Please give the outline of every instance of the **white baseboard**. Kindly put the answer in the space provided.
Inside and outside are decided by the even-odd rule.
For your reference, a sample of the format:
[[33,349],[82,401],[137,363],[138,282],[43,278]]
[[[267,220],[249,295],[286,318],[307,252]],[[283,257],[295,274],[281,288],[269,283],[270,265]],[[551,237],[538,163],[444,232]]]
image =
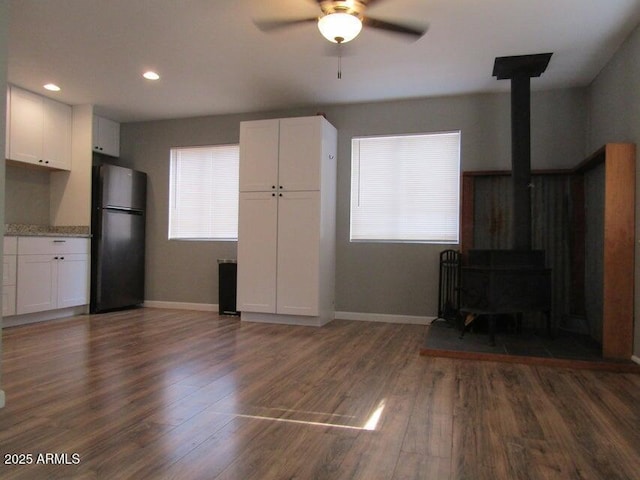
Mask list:
[[429,325],[436,317],[424,316],[412,316],[406,315],[384,314],[366,313],[356,312],[335,312],[335,318],[342,320],[367,321],[372,322],[392,323],[401,324]]
[[192,310],[199,311],[205,311],[218,312],[219,308],[218,304],[191,303],[185,302],[177,302],[161,301],[145,300],[143,304],[144,307],[167,309]]
[[[414,316],[406,315],[384,314],[353,312],[337,312],[333,318],[343,320],[366,321],[375,322],[405,324],[428,325],[437,317],[429,316]],[[204,311],[212,311],[217,312],[219,308],[218,304],[210,304],[146,300],[144,301],[143,307]],[[261,320],[251,320],[255,322]]]
[[640,364],[640,357],[636,356],[637,355],[632,355],[631,360],[632,358],[632,361],[638,364]]
[[328,323],[333,319],[331,318],[316,316],[286,315],[246,312],[241,313],[241,320],[244,322],[267,323],[272,323],[286,325],[307,326],[320,327]]
[[3,390],[0,390],[0,408],[3,408],[5,405],[5,394]]
[[88,313],[88,305],[82,305],[84,306],[71,307],[60,309],[11,316],[3,318],[3,328],[23,325],[40,322],[63,319]]

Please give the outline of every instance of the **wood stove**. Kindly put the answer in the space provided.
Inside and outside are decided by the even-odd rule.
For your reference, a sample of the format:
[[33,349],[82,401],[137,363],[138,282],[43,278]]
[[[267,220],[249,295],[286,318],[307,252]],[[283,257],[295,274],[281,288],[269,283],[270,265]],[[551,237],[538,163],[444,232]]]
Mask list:
[[552,53],[541,54],[496,58],[493,73],[498,79],[511,79],[512,169],[513,214],[512,223],[513,248],[509,250],[470,250],[461,274],[461,311],[475,315],[489,315],[490,344],[495,344],[495,317],[500,314],[520,314],[533,311],[544,312],[547,318],[547,328],[550,332],[551,286],[551,270],[545,267],[545,252],[531,249],[531,196],[530,192],[531,176],[530,132],[530,79],[541,75],[546,69]]

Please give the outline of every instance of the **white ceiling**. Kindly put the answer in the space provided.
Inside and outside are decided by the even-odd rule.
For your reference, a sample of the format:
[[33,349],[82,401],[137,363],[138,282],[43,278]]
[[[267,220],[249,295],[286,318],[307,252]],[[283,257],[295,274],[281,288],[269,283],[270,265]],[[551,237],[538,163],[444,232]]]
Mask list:
[[[348,47],[342,60],[343,78],[337,79],[338,57],[312,23],[266,34],[254,26],[253,19],[313,17],[320,12],[315,0],[9,0],[10,16],[8,67],[10,82],[70,104],[94,103],[98,112],[116,120],[131,121],[269,110],[294,107],[508,90],[509,81],[498,81],[491,75],[495,57],[550,52],[554,53],[546,73],[531,82],[534,89],[548,89],[588,85],[640,20],[640,0],[378,0],[366,13],[383,20],[429,25],[428,33],[415,43],[401,36],[366,28]],[[163,78],[153,84],[140,77],[146,69],[155,69]],[[59,83],[63,90],[54,95],[43,90],[42,85],[49,82]]]

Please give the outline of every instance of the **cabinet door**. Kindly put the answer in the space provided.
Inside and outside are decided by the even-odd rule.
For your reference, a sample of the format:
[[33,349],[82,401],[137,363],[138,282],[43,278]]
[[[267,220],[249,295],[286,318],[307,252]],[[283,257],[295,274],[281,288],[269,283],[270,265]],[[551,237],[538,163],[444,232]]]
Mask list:
[[50,255],[18,255],[18,264],[17,309],[17,314],[23,314],[55,309],[57,296],[56,288],[57,266],[58,260]]
[[316,117],[306,117],[282,119],[280,123],[279,172],[279,183],[284,191],[320,190],[320,170],[322,155],[322,117]]
[[277,313],[314,316],[319,314],[319,280],[320,228],[320,192],[285,192],[278,199],[277,292]]
[[93,150],[97,152],[115,157],[119,157],[120,153],[120,124],[111,120],[94,115],[93,120],[93,131],[92,135],[93,141]]
[[16,255],[3,255],[3,279],[2,286],[16,285],[16,268],[17,264]]
[[63,256],[59,257],[57,268],[57,308],[63,308],[88,304],[89,300],[89,256],[86,254],[66,254]]
[[101,118],[99,130],[100,140],[103,149],[103,153],[115,157],[119,157],[120,153],[120,124],[108,119]]
[[46,165],[50,167],[66,170],[71,170],[71,133],[72,111],[70,106],[49,99],[43,98],[43,150],[42,157]]
[[12,285],[13,286],[2,286],[2,316],[11,316],[16,314],[16,287]]
[[10,100],[8,134],[8,159],[35,164],[42,164],[43,146],[43,97],[11,86],[10,95]]
[[2,296],[2,315],[5,316],[16,315],[16,276],[17,256],[12,254],[8,255],[6,253],[3,257],[3,273]]
[[240,157],[239,178],[240,192],[261,191],[272,191],[277,189],[278,185],[279,126],[279,120],[263,120],[259,121],[242,122],[240,126]]
[[275,313],[276,301],[276,258],[277,236],[277,198],[275,193],[267,192],[240,193],[239,204],[238,250],[237,296],[238,310],[248,312]]

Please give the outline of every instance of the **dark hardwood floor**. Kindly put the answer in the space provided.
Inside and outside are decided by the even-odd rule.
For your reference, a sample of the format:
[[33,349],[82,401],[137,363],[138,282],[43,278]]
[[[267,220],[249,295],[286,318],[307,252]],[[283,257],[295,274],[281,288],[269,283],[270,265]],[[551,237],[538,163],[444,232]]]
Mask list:
[[[239,323],[238,319],[200,312],[141,309],[6,329],[3,333],[2,385],[7,395],[7,406],[0,410],[1,479],[205,479],[209,480],[282,479],[640,479],[640,375],[425,357],[419,355],[426,326],[336,321],[322,328]],[[32,465],[6,465],[21,456]]]

